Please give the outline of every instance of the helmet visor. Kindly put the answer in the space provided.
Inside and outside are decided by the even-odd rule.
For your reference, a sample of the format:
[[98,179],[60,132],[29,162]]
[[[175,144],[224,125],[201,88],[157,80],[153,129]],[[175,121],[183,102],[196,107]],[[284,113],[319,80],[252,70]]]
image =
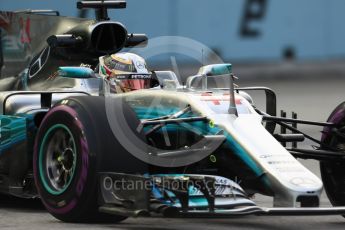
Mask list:
[[151,79],[127,79],[123,80],[119,80],[117,81],[119,85],[123,90],[128,91],[143,89],[147,89],[150,88]]
[[142,89],[147,89],[151,87],[151,74],[137,74],[133,73],[131,74],[115,74],[114,78],[115,78],[118,85],[119,86],[120,86],[122,90],[127,91],[137,90]]

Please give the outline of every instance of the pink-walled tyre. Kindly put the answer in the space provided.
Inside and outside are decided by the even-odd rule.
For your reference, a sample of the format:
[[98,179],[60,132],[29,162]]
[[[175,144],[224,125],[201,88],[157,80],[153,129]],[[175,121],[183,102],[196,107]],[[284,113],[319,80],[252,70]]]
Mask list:
[[[328,197],[333,206],[345,206],[345,161],[337,160],[333,161],[320,161],[320,167],[322,179]],[[338,134],[330,127],[326,127],[323,131],[323,133],[321,141],[331,147],[335,150],[345,155],[345,102],[343,102],[335,109],[329,117],[328,121],[339,125]]]
[[[104,169],[102,163],[103,154],[109,149],[116,149],[111,140],[111,131],[107,128],[102,114],[104,111],[104,105],[101,98],[97,97],[81,97],[79,98],[73,98],[57,105],[50,110],[44,118],[40,126],[36,137],[34,151],[33,164],[35,181],[38,192],[44,205],[50,213],[58,219],[68,222],[118,222],[127,218],[123,216],[113,215],[98,212],[98,183],[97,172]],[[109,136],[109,140],[104,139],[97,137],[101,133]],[[98,111],[99,115],[95,115],[94,111]],[[116,162],[116,156],[112,159]]]

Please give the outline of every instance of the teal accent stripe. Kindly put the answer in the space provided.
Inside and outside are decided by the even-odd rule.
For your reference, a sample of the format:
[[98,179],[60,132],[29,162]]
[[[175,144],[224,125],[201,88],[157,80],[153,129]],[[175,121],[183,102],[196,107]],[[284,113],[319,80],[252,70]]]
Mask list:
[[27,137],[26,134],[22,134],[24,135],[18,136],[17,137],[13,139],[9,142],[5,144],[2,144],[0,145],[1,147],[0,155],[6,150],[10,148],[15,145],[19,144],[21,142],[25,141]]
[[140,106],[135,106],[133,108],[136,114],[139,119],[150,119],[159,117],[173,114],[181,110],[181,108],[151,108]]
[[226,133],[227,134],[223,134],[226,136],[226,143],[224,144],[228,145],[229,148],[233,150],[233,152],[243,160],[247,166],[253,170],[257,176],[261,176],[263,172],[261,169],[252,158],[251,158],[249,153],[236,141],[230,135]]
[[[226,136],[226,140],[224,144],[227,148],[235,154],[254,172],[257,177],[261,176],[265,173],[258,164],[252,159],[250,154],[228,133],[223,131],[224,130],[216,126],[213,127],[209,124],[202,122],[187,123],[192,126],[198,130],[204,135],[213,135],[221,133]],[[160,109],[156,108],[154,109],[141,106],[132,106],[137,115],[139,119],[150,119],[175,113],[181,110],[181,108],[168,108]],[[189,128],[187,128],[180,125],[174,124],[170,124],[165,126],[165,131],[172,131],[185,130]],[[231,71],[231,65],[224,65],[219,69],[225,68],[229,71]],[[267,177],[263,177],[263,182],[269,187],[269,181]],[[187,113],[181,117],[195,116],[198,114]],[[156,132],[162,132],[160,129]],[[146,127],[147,130],[151,127]]]
[[263,173],[262,169],[257,165],[255,161],[251,158],[249,153],[227,132],[224,132],[218,127],[216,126],[212,128],[210,126],[208,130],[209,134],[216,134],[222,132],[224,133],[223,134],[226,138],[224,145],[228,147],[235,154],[241,159],[242,159],[247,166],[254,171],[257,176],[261,176]]
[[1,154],[6,150],[16,145],[21,142],[25,141],[27,138],[27,131],[26,118],[14,116],[8,116],[0,115],[0,137],[1,135],[0,142],[0,150],[1,148],[0,154]]

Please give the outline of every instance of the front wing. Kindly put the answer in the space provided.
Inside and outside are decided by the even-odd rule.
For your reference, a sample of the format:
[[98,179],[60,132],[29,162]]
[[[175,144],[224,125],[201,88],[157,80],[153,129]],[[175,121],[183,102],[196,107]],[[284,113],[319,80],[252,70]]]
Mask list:
[[191,218],[208,217],[221,218],[233,216],[254,215],[288,215],[292,216],[303,215],[345,215],[345,207],[283,207],[285,208],[277,207],[269,208],[257,206],[246,194],[244,190],[235,182],[223,177],[206,175],[177,174],[153,175],[136,175],[108,172],[99,173],[100,188],[99,203],[99,211],[110,214],[137,217],[160,216],[164,217]]

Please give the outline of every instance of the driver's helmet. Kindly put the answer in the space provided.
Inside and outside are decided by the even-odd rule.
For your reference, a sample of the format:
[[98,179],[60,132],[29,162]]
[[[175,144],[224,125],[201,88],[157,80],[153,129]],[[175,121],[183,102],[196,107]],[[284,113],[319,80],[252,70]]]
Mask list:
[[152,87],[152,75],[147,69],[146,63],[144,59],[138,55],[131,53],[123,52],[110,55],[103,56],[99,58],[99,74],[110,82],[111,89],[116,91],[116,93],[127,92],[140,89],[146,89]]

